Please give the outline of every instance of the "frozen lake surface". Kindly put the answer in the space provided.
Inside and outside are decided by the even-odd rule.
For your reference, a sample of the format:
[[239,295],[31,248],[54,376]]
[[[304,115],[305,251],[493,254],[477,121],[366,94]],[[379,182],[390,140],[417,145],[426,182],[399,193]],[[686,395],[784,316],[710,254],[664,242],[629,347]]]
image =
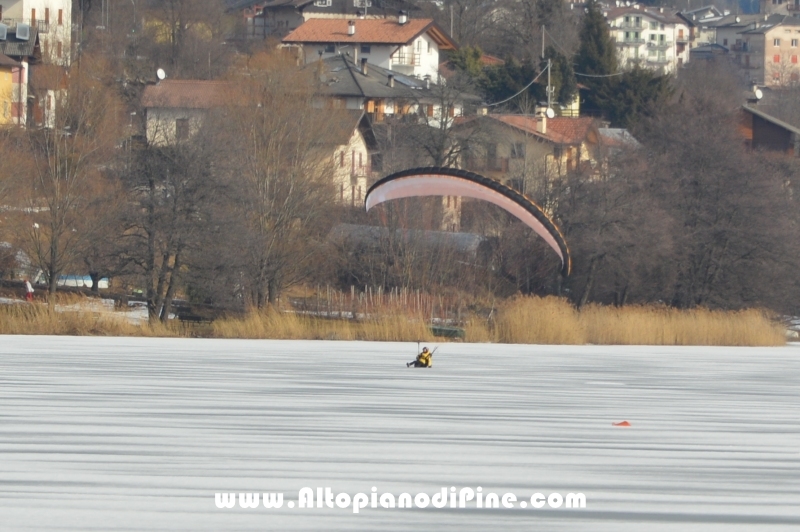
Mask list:
[[[800,348],[719,348],[477,345],[444,343],[435,354],[433,369],[405,369],[417,344],[383,343],[47,337],[4,336],[0,358],[0,531],[88,531],[441,530],[464,531],[519,530],[621,531],[800,530]],[[472,502],[466,509],[361,509],[289,509],[217,509],[215,492],[283,492],[287,501],[296,501],[300,487],[330,487],[334,493],[369,493],[374,485],[380,493],[435,493],[443,487],[483,487],[483,492],[514,493],[520,501],[536,493],[585,493],[586,509],[477,509]],[[611,426],[626,419],[631,427]]]

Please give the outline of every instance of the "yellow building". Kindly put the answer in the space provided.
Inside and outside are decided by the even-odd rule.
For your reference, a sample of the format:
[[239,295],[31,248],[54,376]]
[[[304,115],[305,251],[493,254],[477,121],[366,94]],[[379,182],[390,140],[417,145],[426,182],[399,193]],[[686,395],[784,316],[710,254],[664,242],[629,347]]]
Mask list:
[[14,89],[14,76],[19,74],[20,64],[2,53],[0,53],[0,125],[3,125],[12,123],[12,111],[14,107],[13,101]]

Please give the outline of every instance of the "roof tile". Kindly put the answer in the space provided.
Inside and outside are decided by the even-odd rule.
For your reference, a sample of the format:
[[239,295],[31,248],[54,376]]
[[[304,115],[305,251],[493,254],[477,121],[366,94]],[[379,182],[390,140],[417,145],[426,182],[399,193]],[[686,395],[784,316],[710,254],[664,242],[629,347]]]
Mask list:
[[407,44],[434,24],[433,19],[410,19],[404,24],[399,24],[397,20],[385,19],[359,19],[354,21],[356,30],[353,36],[348,36],[348,19],[309,19],[282,40],[287,43],[339,43],[351,41],[358,43],[391,44]]
[[223,81],[193,80],[164,80],[157,84],[146,86],[142,96],[142,106],[148,108],[211,108],[225,105],[230,99],[230,93],[235,87],[234,83]]

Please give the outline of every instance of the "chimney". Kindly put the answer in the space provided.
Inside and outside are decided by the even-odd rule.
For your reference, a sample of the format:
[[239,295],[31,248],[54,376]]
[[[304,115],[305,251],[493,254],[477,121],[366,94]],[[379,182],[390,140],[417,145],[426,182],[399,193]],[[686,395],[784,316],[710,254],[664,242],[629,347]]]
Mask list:
[[389,74],[388,77],[388,86],[391,88],[395,87],[394,86],[394,76],[393,74]]
[[362,58],[361,61],[361,72],[365,77],[368,73],[367,58]]
[[401,26],[402,25],[406,24],[408,20],[408,16],[406,11],[401,10],[400,12],[399,10],[398,22]]
[[662,7],[660,7],[659,10],[660,13],[663,13],[664,12],[664,8]]
[[535,111],[536,123],[536,128],[539,133],[546,135],[547,133],[547,108],[542,106],[543,107],[536,107]]
[[348,36],[353,36],[355,33],[355,22],[351,20],[351,21],[348,22]]
[[431,81],[430,75],[426,75],[424,79],[425,79],[425,83],[426,89],[430,89],[430,79]]

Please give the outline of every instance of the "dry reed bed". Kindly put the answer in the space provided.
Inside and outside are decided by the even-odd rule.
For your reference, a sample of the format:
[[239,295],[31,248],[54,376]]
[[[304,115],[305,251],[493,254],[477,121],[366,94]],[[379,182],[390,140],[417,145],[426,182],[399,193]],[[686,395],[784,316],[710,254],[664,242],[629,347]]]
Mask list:
[[[491,321],[473,317],[465,323],[466,341],[538,344],[778,346],[785,344],[784,328],[763,311],[753,310],[730,312],[701,309],[685,310],[648,306],[607,307],[592,304],[579,311],[564,300],[556,298],[520,297],[505,302]],[[204,336],[220,338],[406,341],[430,341],[434,338],[421,316],[398,314],[358,321],[314,318],[306,315],[273,311],[252,312],[240,318],[219,319],[200,330],[176,323],[135,325],[122,316],[84,311],[57,312],[48,304],[30,304],[7,305],[0,307],[0,334],[100,335],[105,336]],[[67,302],[79,304],[79,299]]]
[[578,311],[564,300],[551,298],[517,298],[506,303],[498,314],[495,341],[511,343],[633,345],[772,346],[785,345],[785,329],[763,311],[753,309],[740,311],[715,311],[704,309],[681,310],[667,307],[639,306],[613,307],[590,305]]

